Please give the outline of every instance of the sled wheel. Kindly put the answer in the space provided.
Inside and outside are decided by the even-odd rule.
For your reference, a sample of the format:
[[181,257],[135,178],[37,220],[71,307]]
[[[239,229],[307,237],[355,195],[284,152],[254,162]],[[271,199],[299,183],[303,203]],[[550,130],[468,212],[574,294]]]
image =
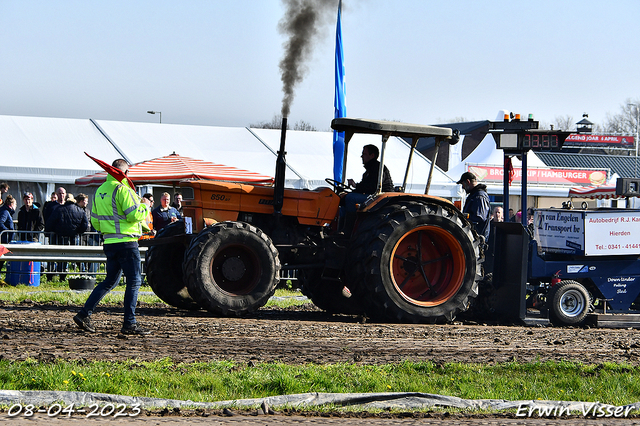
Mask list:
[[[147,281],[150,286],[156,295],[167,304],[181,309],[196,310],[201,308],[191,297],[184,283],[182,265],[184,259],[185,247],[183,244],[175,243],[150,246],[146,253],[146,269]],[[159,239],[184,234],[184,222],[175,222],[160,230],[154,239]]]
[[589,293],[583,285],[578,282],[570,280],[564,280],[552,287],[547,297],[549,308],[549,317],[554,324],[559,326],[566,325],[579,325],[584,321],[589,310],[590,302],[590,297]]
[[356,236],[357,244],[353,251],[357,257],[355,275],[364,273],[363,284],[365,288],[365,307],[369,315],[398,321],[429,322],[442,318],[452,321],[456,313],[468,309],[471,299],[477,297],[480,275],[479,240],[468,223],[455,208],[448,209],[438,204],[405,202],[371,214],[370,218],[365,218],[358,231],[366,235]]
[[322,269],[309,269],[305,270],[300,270],[298,277],[302,284],[301,291],[306,296],[319,308],[331,314],[360,315],[364,313],[364,309],[361,304],[358,298],[353,296],[348,298],[343,295],[343,288],[346,286],[344,280],[330,280],[322,278]]
[[205,229],[193,240],[186,254],[186,261],[184,265],[184,272],[189,292],[200,306],[215,314],[240,316],[254,311],[263,306],[274,293],[279,280],[280,266],[277,250],[267,235],[257,228],[242,222],[222,222]]

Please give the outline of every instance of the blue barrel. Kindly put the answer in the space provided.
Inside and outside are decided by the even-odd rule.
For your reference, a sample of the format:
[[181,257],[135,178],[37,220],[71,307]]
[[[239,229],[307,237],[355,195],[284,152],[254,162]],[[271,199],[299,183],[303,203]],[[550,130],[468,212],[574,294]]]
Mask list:
[[[6,264],[6,282],[11,285],[15,286],[21,284],[32,286],[39,286],[41,277],[41,267],[40,262],[31,261],[27,262],[8,261]],[[16,241],[15,244],[41,244],[37,242],[21,241]]]

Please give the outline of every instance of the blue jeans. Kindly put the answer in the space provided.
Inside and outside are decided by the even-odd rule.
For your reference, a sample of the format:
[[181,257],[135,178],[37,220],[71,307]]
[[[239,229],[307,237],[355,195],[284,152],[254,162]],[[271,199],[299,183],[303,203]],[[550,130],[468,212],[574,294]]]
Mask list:
[[141,285],[140,253],[138,248],[117,248],[109,247],[113,244],[105,244],[103,247],[107,259],[106,264],[106,279],[96,286],[87,300],[84,306],[79,313],[80,316],[90,316],[98,304],[111,290],[117,286],[123,273],[126,279],[126,285],[124,301],[124,326],[129,327],[136,324],[135,311],[138,296],[138,292]]
[[367,200],[369,195],[353,192],[346,194],[344,205],[345,209],[347,213],[356,212],[356,205],[362,203]]

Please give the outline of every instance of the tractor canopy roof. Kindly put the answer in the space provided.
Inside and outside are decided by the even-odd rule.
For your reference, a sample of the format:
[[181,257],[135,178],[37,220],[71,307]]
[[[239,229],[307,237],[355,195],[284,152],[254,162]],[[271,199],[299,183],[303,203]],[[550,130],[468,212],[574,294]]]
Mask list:
[[376,120],[347,118],[337,118],[332,121],[331,127],[335,130],[343,131],[349,134],[361,133],[378,134],[389,137],[394,136],[413,138],[432,137],[447,139],[452,138],[454,134],[451,128],[412,124],[397,122]]

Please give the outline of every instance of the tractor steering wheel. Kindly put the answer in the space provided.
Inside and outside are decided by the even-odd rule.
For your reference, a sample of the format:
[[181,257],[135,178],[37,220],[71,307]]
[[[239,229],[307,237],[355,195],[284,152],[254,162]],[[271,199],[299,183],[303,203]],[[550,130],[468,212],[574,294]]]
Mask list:
[[336,192],[351,192],[351,188],[343,183],[335,180],[334,179],[326,178],[325,181],[336,189]]

